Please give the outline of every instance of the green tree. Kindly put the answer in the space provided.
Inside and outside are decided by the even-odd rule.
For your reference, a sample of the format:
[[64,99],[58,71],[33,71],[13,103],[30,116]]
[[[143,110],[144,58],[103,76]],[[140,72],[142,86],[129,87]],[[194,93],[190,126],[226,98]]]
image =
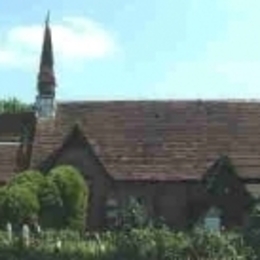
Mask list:
[[33,109],[33,106],[22,102],[15,98],[11,98],[4,100],[0,100],[0,113],[14,113],[26,111],[29,111]]
[[10,222],[15,226],[18,226],[25,222],[29,222],[37,216],[39,211],[40,207],[36,194],[31,190],[24,186],[20,185],[14,185],[11,187],[5,187],[1,190],[0,195],[1,199],[0,200],[0,216],[3,224]]
[[8,184],[9,187],[15,186],[13,185],[25,186],[28,188],[38,196],[46,180],[45,181],[45,177],[41,172],[34,170],[27,170],[25,171],[20,173],[16,175],[12,178]]
[[49,176],[44,176],[41,172],[34,170],[27,170],[23,172],[16,175],[12,178],[8,184],[8,187],[16,187],[14,186],[23,187],[26,189],[31,191],[37,198],[40,206],[39,214],[37,217],[39,221],[40,225],[50,228],[58,228],[61,226],[62,220],[61,212],[63,203],[60,194],[59,189]]
[[57,186],[52,180],[49,176],[47,176],[39,192],[39,200],[41,207],[39,215],[40,223],[43,227],[52,228],[61,228],[62,226],[62,221],[63,215],[62,217],[63,209],[63,203],[60,192]]
[[57,186],[60,193],[63,204],[62,214],[63,226],[74,229],[83,230],[85,227],[86,213],[87,205],[88,191],[87,186],[85,181],[79,172],[74,167],[70,166],[58,166],[50,171],[49,175],[51,179]]

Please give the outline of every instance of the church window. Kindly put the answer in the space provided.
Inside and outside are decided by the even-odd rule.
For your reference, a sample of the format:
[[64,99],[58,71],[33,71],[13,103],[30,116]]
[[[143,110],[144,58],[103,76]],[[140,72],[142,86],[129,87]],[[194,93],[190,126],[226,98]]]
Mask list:
[[221,212],[219,208],[215,207],[211,207],[207,212],[203,220],[203,225],[205,229],[213,231],[219,231],[221,227]]

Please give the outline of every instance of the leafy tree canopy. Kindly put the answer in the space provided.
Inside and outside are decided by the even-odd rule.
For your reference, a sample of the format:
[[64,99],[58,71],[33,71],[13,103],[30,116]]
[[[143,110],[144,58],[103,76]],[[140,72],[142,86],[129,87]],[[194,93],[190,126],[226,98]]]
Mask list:
[[68,227],[77,229],[82,230],[84,229],[84,225],[86,218],[86,212],[88,192],[86,183],[81,174],[74,167],[70,166],[58,166],[50,171],[49,175],[53,183],[57,186],[60,193],[63,204],[63,215],[64,225]]
[[4,99],[0,100],[0,114],[5,113],[14,113],[26,111],[30,111],[34,108],[33,107],[31,104],[27,104],[21,101],[16,98],[10,98],[8,99]]
[[21,185],[25,186],[30,189],[38,195],[39,192],[44,184],[45,180],[45,177],[39,171],[33,170],[27,170],[14,176],[10,181],[8,185],[10,187],[14,186],[15,185]]
[[2,220],[3,220],[2,224],[4,223],[11,222],[14,226],[18,226],[25,222],[32,220],[36,215],[37,217],[40,207],[37,197],[31,190],[23,186],[15,185],[11,187],[6,187],[1,191],[0,208],[0,215]]

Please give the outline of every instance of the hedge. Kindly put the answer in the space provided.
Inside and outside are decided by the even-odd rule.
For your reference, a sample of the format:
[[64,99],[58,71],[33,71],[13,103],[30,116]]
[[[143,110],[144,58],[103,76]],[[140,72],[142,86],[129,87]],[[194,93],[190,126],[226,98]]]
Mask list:
[[[29,247],[23,247],[18,238],[16,237],[13,243],[6,243],[4,237],[4,232],[0,237],[0,260],[5,259],[11,259],[30,260],[34,259],[41,260],[53,260],[65,259],[81,260],[85,259],[92,260],[179,260],[214,260],[232,259],[249,260],[254,260],[256,257],[253,251],[245,245],[243,238],[239,234],[231,233],[213,233],[202,231],[197,231],[193,233],[174,232],[166,229],[132,229],[131,231],[125,232],[110,232],[99,234],[89,234],[83,238],[78,233],[68,232],[45,232],[39,237],[32,239]],[[55,246],[58,238],[61,242],[61,248],[59,249]]]

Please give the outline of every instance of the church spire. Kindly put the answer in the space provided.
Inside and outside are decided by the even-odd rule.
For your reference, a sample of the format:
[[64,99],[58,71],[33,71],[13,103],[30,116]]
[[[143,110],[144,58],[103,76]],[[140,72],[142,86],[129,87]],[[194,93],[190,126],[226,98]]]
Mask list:
[[51,30],[49,24],[50,14],[48,11],[45,22],[45,26],[43,42],[41,55],[39,72],[38,77],[38,90],[40,95],[43,94],[51,95],[55,96],[55,78],[53,66],[54,66],[53,52],[52,43]]
[[50,13],[48,12],[46,17],[43,42],[39,69],[37,85],[38,94],[36,98],[36,112],[38,117],[47,117],[54,116],[55,112],[55,88],[56,84],[55,80],[54,67],[53,51],[52,44],[51,30],[49,24],[50,17]]

